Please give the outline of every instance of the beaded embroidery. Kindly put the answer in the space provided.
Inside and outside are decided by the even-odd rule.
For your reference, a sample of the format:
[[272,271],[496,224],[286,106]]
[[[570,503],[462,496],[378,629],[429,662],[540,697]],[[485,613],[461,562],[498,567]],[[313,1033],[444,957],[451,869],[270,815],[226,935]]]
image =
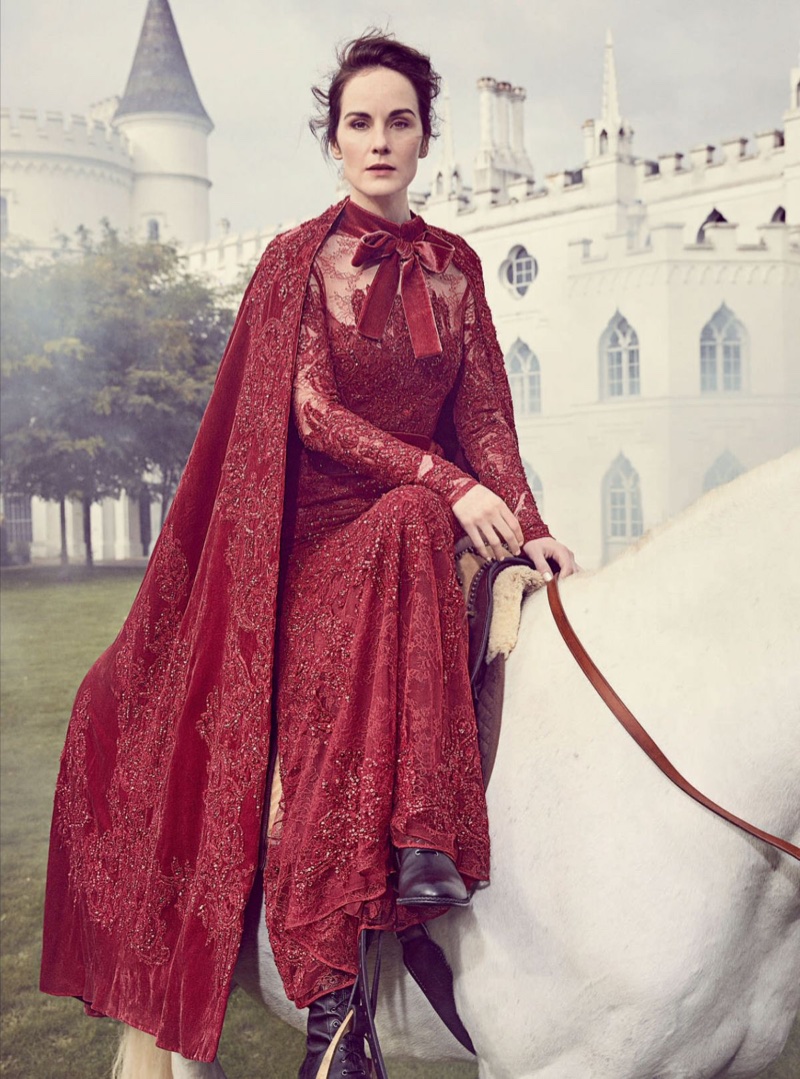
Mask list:
[[[324,604],[325,617],[313,628],[301,609],[306,586],[281,606],[280,638],[312,633],[308,656],[288,664],[278,690],[313,686],[302,735],[323,744],[342,700],[366,707],[373,682],[402,704],[391,727],[410,749],[401,759],[381,741],[357,749],[336,738],[322,795],[331,810],[314,841],[319,853],[288,887],[298,911],[323,883],[333,881],[334,907],[320,910],[313,938],[332,969],[321,977],[308,971],[308,941],[288,933],[276,949],[282,968],[299,970],[297,997],[340,982],[351,938],[342,932],[342,895],[350,922],[376,925],[398,919],[387,890],[386,775],[405,793],[391,823],[396,839],[426,832],[452,848],[467,875],[484,876],[488,866],[485,807],[472,777],[478,773],[468,689],[459,689],[464,609],[453,583],[451,502],[475,481],[451,462],[391,438],[386,428],[434,434],[439,409],[448,432],[457,431],[472,468],[516,510],[527,539],[545,533],[518,459],[507,382],[483,293],[479,263],[463,240],[447,235],[456,248],[452,266],[431,283],[433,307],[443,345],[442,356],[407,364],[408,332],[395,309],[382,342],[356,340],[353,329],[372,270],[339,283],[337,207],[270,244],[249,287],[201,429],[139,594],[120,635],[89,673],[76,699],[56,793],[42,981],[44,990],[81,996],[97,1011],[122,1016],[158,1034],[160,1044],[195,1059],[214,1059],[241,933],[243,910],[255,875],[269,746],[287,431],[292,410],[292,369],[305,304],[295,406],[302,435],[329,453],[364,470],[358,477],[323,477],[330,497],[329,516],[318,513],[319,486],[307,484],[307,450],[295,446],[287,480],[300,497],[283,530],[292,550],[287,581],[314,552],[334,550],[336,528],[358,540],[358,550],[342,550],[313,599]],[[331,405],[310,358],[321,338],[322,287],[342,406],[351,416],[332,441],[318,415]],[[382,637],[355,682],[351,676],[360,628],[378,612],[385,612]],[[431,682],[439,675],[447,708],[447,731],[416,738],[426,728]],[[363,862],[354,883],[352,861],[333,838],[354,835]],[[285,882],[274,884],[278,921],[292,910],[276,895]],[[400,648],[416,656],[412,665],[391,665]],[[315,672],[315,655],[324,659],[325,679]],[[304,544],[294,542],[303,523],[309,525]],[[391,392],[395,378],[406,403]],[[313,280],[309,269],[322,244]],[[422,614],[438,610],[436,625]],[[412,574],[419,587],[402,587]]]

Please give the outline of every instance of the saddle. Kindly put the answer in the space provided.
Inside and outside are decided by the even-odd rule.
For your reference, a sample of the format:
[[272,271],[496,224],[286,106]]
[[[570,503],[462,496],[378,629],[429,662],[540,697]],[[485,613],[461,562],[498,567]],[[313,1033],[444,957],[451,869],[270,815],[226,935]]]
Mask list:
[[484,788],[488,786],[499,742],[505,679],[505,662],[516,644],[522,603],[525,597],[545,584],[544,576],[524,557],[508,555],[503,560],[487,560],[462,541],[456,546],[456,571],[466,604],[469,632],[469,675],[475,709]]

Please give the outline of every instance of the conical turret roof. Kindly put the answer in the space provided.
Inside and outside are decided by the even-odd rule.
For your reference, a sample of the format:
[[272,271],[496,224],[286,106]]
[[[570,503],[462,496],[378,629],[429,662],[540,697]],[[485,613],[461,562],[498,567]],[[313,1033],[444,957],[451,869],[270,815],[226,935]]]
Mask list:
[[138,44],[125,91],[114,118],[136,113],[171,112],[200,118],[213,125],[199,97],[177,30],[168,0],[149,0]]

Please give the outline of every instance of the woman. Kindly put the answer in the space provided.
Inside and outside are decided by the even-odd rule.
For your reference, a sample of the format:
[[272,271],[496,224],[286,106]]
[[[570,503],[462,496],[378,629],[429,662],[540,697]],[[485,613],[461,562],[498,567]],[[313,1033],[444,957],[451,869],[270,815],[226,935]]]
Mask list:
[[[487,557],[523,550],[542,571],[552,557],[566,575],[575,568],[571,552],[551,537],[539,517],[519,458],[506,380],[474,255],[462,240],[428,227],[409,212],[407,191],[430,141],[438,79],[425,56],[375,32],[347,45],[328,91],[315,91],[326,112],[323,133],[353,192],[349,200],[270,244],[248,289],[185,475],[129,618],[117,640],[91,670],[77,696],[57,789],[48,884],[42,988],[81,997],[93,1014],[110,1014],[156,1034],[160,1045],[194,1059],[213,1060],[241,933],[244,905],[256,879],[273,713],[283,797],[269,836],[264,884],[272,948],[290,999],[310,1008],[308,1048],[300,1077],[314,1077],[345,1012],[357,969],[357,937],[365,928],[404,928],[469,900],[465,884],[488,877],[488,834],[466,663],[465,612],[454,574],[452,547],[462,530]],[[352,1031],[337,1039],[330,1077],[367,1075],[363,1041]]]

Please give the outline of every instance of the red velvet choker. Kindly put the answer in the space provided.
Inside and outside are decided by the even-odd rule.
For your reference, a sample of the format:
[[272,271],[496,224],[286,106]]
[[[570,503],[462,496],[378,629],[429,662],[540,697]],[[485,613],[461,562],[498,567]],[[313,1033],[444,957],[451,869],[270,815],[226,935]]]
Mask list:
[[442,348],[423,271],[442,273],[448,268],[454,253],[454,247],[428,230],[423,219],[416,215],[400,226],[375,215],[348,201],[338,225],[340,230],[360,240],[352,259],[352,265],[357,267],[381,262],[375,277],[370,286],[357,328],[362,335],[378,341],[383,335],[399,282],[402,303],[416,359],[442,354]]

